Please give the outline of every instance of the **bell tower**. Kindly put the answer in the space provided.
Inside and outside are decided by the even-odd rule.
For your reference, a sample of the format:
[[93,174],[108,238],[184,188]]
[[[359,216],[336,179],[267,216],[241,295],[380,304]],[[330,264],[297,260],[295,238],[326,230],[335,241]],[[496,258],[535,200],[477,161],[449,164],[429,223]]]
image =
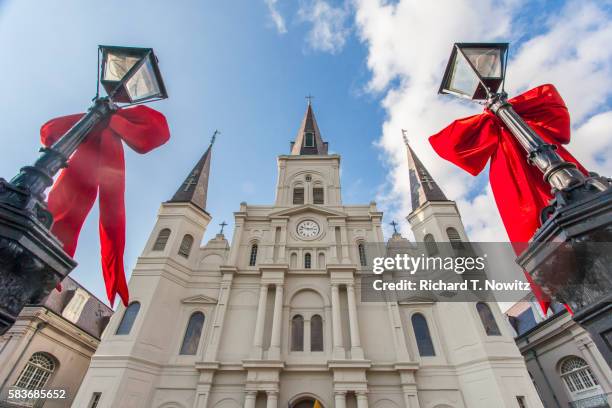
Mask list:
[[295,138],[290,145],[290,154],[278,156],[278,180],[275,205],[279,207],[289,207],[299,205],[341,206],[340,183],[339,169],[340,165],[340,156],[335,154],[328,154],[328,142],[324,141],[318,126],[311,102],[309,97],[307,108]]

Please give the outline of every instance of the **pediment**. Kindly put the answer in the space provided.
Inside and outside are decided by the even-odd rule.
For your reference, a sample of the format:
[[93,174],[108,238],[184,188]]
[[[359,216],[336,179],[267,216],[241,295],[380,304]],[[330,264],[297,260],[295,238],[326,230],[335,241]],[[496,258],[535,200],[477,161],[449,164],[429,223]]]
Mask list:
[[327,217],[344,217],[348,216],[344,213],[326,208],[309,204],[291,208],[270,213],[269,217],[286,217],[296,215],[301,213],[308,212],[320,214]]
[[182,303],[187,304],[216,304],[218,303],[217,299],[212,298],[204,295],[198,295],[190,297],[181,300]]
[[436,299],[433,295],[413,295],[415,296],[410,296],[402,298],[403,299],[398,300],[398,304],[403,305],[407,305],[417,303],[434,303]]

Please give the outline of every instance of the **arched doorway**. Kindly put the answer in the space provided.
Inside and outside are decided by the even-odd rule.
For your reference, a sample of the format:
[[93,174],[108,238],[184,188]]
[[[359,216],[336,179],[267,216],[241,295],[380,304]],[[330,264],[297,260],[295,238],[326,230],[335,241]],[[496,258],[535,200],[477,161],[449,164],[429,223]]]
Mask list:
[[301,395],[297,396],[290,400],[289,405],[290,408],[314,408],[317,399],[321,408],[326,408],[321,400],[321,399],[314,395],[310,394]]

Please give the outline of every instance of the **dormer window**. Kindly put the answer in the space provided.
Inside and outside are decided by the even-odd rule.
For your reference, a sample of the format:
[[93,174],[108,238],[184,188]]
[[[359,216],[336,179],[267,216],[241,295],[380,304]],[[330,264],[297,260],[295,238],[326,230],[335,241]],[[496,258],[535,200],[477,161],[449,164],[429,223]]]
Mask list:
[[305,132],[304,147],[313,147],[315,146],[314,139],[314,133],[312,132]]

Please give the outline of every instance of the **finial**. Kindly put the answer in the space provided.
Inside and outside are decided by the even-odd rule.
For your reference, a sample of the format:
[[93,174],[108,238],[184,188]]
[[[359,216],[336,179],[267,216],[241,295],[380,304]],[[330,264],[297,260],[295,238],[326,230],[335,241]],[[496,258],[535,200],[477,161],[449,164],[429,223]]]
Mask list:
[[224,228],[228,225],[224,220],[223,222],[219,224],[221,227],[221,229],[219,234],[222,235],[223,235]]
[[312,101],[313,98],[314,100],[314,96],[313,96],[310,94],[309,94],[305,97],[308,101],[308,106],[310,106]]
[[401,129],[402,134],[403,136],[404,142],[406,145],[407,147],[409,144],[407,133],[407,130],[405,129]]
[[215,142],[217,135],[220,135],[221,133],[220,131],[216,130],[215,130],[213,134],[210,142],[210,146],[212,146]]
[[397,229],[398,223],[393,220],[393,221],[389,224],[393,226],[394,231],[394,235],[399,233],[398,232]]

